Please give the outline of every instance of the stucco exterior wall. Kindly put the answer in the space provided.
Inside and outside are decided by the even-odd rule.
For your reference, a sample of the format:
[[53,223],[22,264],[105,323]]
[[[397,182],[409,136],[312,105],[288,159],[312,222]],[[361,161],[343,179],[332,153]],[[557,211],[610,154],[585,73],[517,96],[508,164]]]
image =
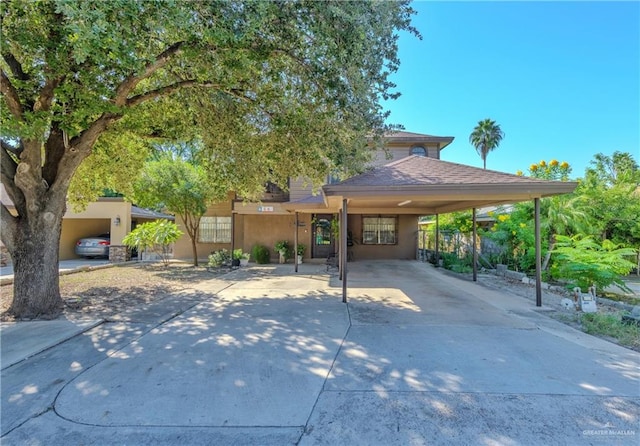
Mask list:
[[[183,221],[180,217],[176,215],[175,222],[178,227],[185,234],[174,244],[174,258],[185,260],[192,260],[193,258],[191,239],[188,235]],[[231,243],[197,243],[198,258],[206,262],[210,253],[217,250],[224,249],[231,250]],[[211,205],[204,216],[225,216],[230,217],[232,214],[232,200],[233,196],[231,193],[228,200],[224,202]]]
[[362,215],[356,214],[350,214],[348,217],[348,228],[352,233],[355,242],[353,246],[348,249],[352,251],[354,261],[363,260],[392,259],[416,259],[416,254],[418,227],[418,216],[414,215],[398,215],[398,244],[394,245],[364,245],[361,243],[362,237]]
[[[238,240],[239,246],[246,252],[250,252],[254,245],[261,244],[265,246],[269,249],[271,261],[277,263],[278,255],[275,251],[274,247],[277,241],[288,240],[293,247],[294,241],[295,217],[294,213],[289,215],[244,215],[242,219],[242,227],[236,226],[237,230],[242,232],[243,236],[243,241]],[[298,242],[306,245],[307,249],[303,258],[309,258],[310,254],[311,230],[311,214],[299,214]]]

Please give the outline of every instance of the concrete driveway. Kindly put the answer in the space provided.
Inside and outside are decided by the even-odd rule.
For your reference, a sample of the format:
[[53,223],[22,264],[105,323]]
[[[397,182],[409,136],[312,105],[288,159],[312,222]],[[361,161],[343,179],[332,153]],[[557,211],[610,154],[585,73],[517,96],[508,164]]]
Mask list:
[[102,324],[59,345],[2,371],[2,444],[50,444],[285,445],[413,445],[484,444],[488,445],[591,444],[637,444],[640,440],[640,354],[574,330],[548,318],[526,300],[446,275],[425,264],[410,261],[350,262],[348,305],[341,303],[341,283],[320,265],[304,264],[296,276],[291,265],[255,267],[233,273],[175,297],[167,311],[141,311],[134,320]]

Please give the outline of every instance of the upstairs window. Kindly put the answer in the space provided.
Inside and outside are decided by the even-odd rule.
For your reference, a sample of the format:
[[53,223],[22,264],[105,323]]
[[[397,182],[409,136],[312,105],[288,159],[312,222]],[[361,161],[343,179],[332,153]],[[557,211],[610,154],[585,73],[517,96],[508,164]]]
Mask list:
[[427,151],[424,147],[420,146],[416,146],[412,148],[411,149],[410,154],[413,155],[423,156],[426,157],[427,155]]
[[206,216],[201,218],[198,233],[198,242],[203,243],[231,243],[231,217],[226,217]]
[[366,245],[393,245],[397,244],[398,236],[398,220],[397,216],[362,216],[362,243]]

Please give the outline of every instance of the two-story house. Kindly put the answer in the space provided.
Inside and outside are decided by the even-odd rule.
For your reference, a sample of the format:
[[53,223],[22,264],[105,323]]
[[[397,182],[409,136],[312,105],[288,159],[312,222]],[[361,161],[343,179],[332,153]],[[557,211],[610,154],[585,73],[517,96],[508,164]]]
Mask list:
[[[278,256],[274,249],[275,243],[280,240],[289,240],[293,246],[295,235],[296,218],[298,227],[298,242],[306,246],[305,259],[324,259],[336,250],[336,231],[338,215],[327,207],[321,193],[313,194],[312,187],[306,184],[303,178],[291,177],[287,193],[274,185],[268,185],[260,202],[247,204],[230,192],[228,201],[212,205],[201,220],[198,239],[198,256],[205,259],[210,252],[220,249],[241,248],[248,253],[255,244],[262,244],[268,248],[274,261]],[[415,258],[415,234],[418,229],[418,214],[391,213],[388,209],[371,209],[362,214],[349,216],[349,254],[356,258],[391,258],[410,259]],[[386,141],[387,152],[380,150],[375,153],[371,168],[381,166],[414,155],[440,159],[440,151],[453,141],[453,137],[442,137],[406,132],[399,132],[389,136]],[[192,255],[190,241],[184,236],[174,247],[175,258],[189,259]]]
[[[356,260],[379,259],[416,259],[419,217],[493,205],[538,199],[547,196],[571,192],[577,183],[546,181],[472,167],[440,160],[440,151],[453,141],[454,137],[442,137],[406,132],[397,132],[386,137],[386,151],[377,152],[371,170],[343,181],[335,183],[328,181],[315,196],[310,186],[305,186],[304,179],[291,177],[288,193],[274,186],[268,187],[263,199],[257,203],[245,203],[230,193],[228,201],[210,207],[200,223],[198,246],[199,257],[206,258],[210,252],[224,248],[228,249],[241,248],[248,253],[255,244],[261,244],[270,249],[272,261],[278,258],[273,246],[280,240],[297,241],[307,246],[304,259],[326,259],[328,255],[337,251],[337,244],[346,245],[348,256]],[[174,253],[177,258],[187,259],[191,257],[190,241],[185,236],[176,244]],[[337,230],[340,215],[347,215],[347,230],[338,242]]]

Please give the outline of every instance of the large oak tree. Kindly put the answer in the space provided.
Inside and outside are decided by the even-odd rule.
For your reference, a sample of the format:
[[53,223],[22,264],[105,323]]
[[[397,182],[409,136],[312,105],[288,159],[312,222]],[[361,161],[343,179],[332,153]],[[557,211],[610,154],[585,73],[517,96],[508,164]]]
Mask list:
[[[253,196],[265,181],[281,182],[293,171],[315,180],[332,171],[348,171],[363,154],[363,136],[384,132],[386,116],[378,102],[396,95],[387,76],[397,69],[397,31],[404,30],[417,34],[410,24],[413,11],[407,2],[354,1],[350,2],[284,1],[245,2],[233,1],[191,1],[187,2],[116,0],[105,1],[61,0],[7,0],[0,3],[1,35],[1,180],[15,207],[15,215],[3,204],[1,208],[2,238],[15,263],[14,299],[11,311],[21,318],[56,313],[61,307],[58,278],[58,249],[62,219],[72,183],[75,197],[86,202],[95,194],[97,179],[117,183],[118,189],[127,188],[127,179],[146,156],[146,138],[179,140],[200,139],[208,152],[202,161],[214,179],[237,188],[243,196]],[[73,179],[78,168],[96,180]]]

